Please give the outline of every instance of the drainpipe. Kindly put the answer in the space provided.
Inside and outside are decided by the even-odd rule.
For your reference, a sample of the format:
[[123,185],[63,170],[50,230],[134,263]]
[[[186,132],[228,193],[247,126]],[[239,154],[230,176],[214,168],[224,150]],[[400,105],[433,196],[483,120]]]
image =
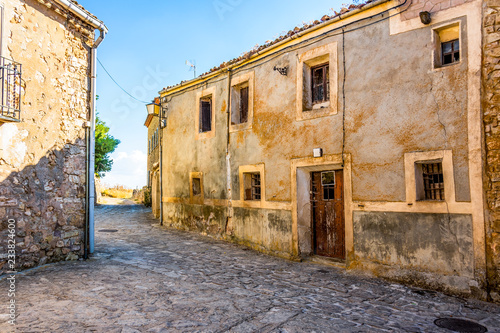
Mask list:
[[158,104],[160,104],[159,113],[159,141],[160,139],[159,146],[159,165],[160,171],[159,175],[160,181],[160,225],[163,226],[163,177],[162,179],[163,171],[163,143],[162,145],[163,137],[162,130],[163,114],[163,108],[161,104],[161,100],[159,100]]
[[86,210],[87,214],[86,218],[87,230],[85,230],[87,237],[84,250],[86,255],[94,253],[94,215],[95,193],[95,183],[94,179],[95,169],[95,125],[96,79],[96,71],[97,49],[107,34],[108,30],[104,23],[93,16],[70,0],[53,0],[60,5],[83,21],[99,31],[100,35],[94,43],[91,50],[91,61],[90,66],[91,70],[90,113],[90,123],[89,138],[87,147],[88,155],[87,153],[86,188]]
[[232,72],[230,68],[228,71],[228,85],[227,120],[227,135],[226,158],[226,166],[227,172],[226,176],[227,188],[227,198],[228,212],[226,227],[226,234],[232,235],[232,220],[233,216],[232,197],[232,190],[231,167],[231,162],[230,139],[231,111],[231,86]]

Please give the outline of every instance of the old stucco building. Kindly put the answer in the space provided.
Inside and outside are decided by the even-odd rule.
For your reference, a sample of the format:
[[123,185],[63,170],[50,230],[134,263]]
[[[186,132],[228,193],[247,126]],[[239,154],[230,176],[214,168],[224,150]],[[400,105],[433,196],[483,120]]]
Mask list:
[[[0,118],[0,273],[13,269],[7,264],[10,240],[15,239],[16,270],[56,261],[77,259],[93,251],[93,157],[93,132],[95,89],[95,51],[107,31],[103,23],[73,1],[61,0],[5,0],[0,3],[1,17],[1,76],[3,81],[2,102]],[[15,223],[15,238],[8,237],[11,222]],[[95,35],[96,28],[102,31]]]
[[151,194],[151,205],[153,214],[157,219],[160,215],[160,187],[159,156],[160,148],[159,141],[160,143],[159,122],[158,115],[148,115],[144,125],[148,128],[147,172],[147,178],[148,176],[147,185]]
[[259,250],[289,258],[317,260],[411,284],[499,300],[499,256],[500,250],[498,198],[498,95],[499,27],[498,1],[462,0],[380,0],[349,8],[293,31],[236,59],[228,62],[193,80],[160,91],[163,115],[168,119],[163,134],[163,207],[165,224],[195,230],[245,244]]

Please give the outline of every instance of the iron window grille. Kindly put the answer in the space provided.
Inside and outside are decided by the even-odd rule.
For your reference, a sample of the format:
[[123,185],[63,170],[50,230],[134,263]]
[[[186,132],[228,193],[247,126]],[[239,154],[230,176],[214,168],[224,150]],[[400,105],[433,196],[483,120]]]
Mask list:
[[4,57],[0,57],[0,76],[2,89],[1,98],[0,118],[20,121],[21,105],[21,94],[22,88],[21,84],[22,80],[22,65]]
[[442,65],[445,65],[452,64],[459,61],[460,60],[459,39],[455,39],[455,40],[444,42],[441,44],[442,52]]
[[311,68],[312,88],[312,104],[318,104],[323,103],[329,101],[329,64],[325,64]]
[[445,200],[444,193],[444,181],[442,163],[427,163],[421,164],[422,170],[422,175],[425,195],[424,200],[428,200],[441,201]]

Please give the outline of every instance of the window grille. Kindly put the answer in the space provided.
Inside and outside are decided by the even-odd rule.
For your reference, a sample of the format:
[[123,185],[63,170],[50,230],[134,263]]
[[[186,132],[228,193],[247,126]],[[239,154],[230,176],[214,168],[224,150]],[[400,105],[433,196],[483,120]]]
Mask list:
[[425,200],[432,200],[441,201],[445,200],[444,193],[444,181],[443,174],[442,163],[430,163],[426,164],[422,164],[422,174],[425,196]]
[[0,118],[4,120],[20,120],[21,106],[21,94],[22,86],[21,88],[22,76],[22,65],[18,63],[3,57],[0,57],[0,75],[2,91],[1,98]]

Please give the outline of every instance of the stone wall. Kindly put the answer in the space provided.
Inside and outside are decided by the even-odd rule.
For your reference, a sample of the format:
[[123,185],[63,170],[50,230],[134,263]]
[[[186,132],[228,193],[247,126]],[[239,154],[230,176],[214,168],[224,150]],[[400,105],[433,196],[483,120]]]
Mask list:
[[484,0],[483,17],[483,95],[482,104],[484,117],[486,156],[486,170],[485,193],[488,207],[486,217],[487,231],[489,278],[490,288],[495,291],[491,295],[500,301],[500,182],[500,129],[498,125],[500,120],[500,87],[499,83],[500,71],[500,1],[496,0]]
[[86,152],[84,123],[89,117],[90,88],[89,73],[90,46],[93,40],[93,30],[68,15],[53,3],[42,4],[33,0],[6,0],[4,4],[4,24],[3,29],[4,43],[3,56],[22,63],[23,69],[21,122],[0,123],[0,274],[6,271],[7,237],[7,222],[11,219],[16,220],[17,268],[21,269],[61,260],[75,260],[83,255],[83,246],[85,219],[85,200]]

